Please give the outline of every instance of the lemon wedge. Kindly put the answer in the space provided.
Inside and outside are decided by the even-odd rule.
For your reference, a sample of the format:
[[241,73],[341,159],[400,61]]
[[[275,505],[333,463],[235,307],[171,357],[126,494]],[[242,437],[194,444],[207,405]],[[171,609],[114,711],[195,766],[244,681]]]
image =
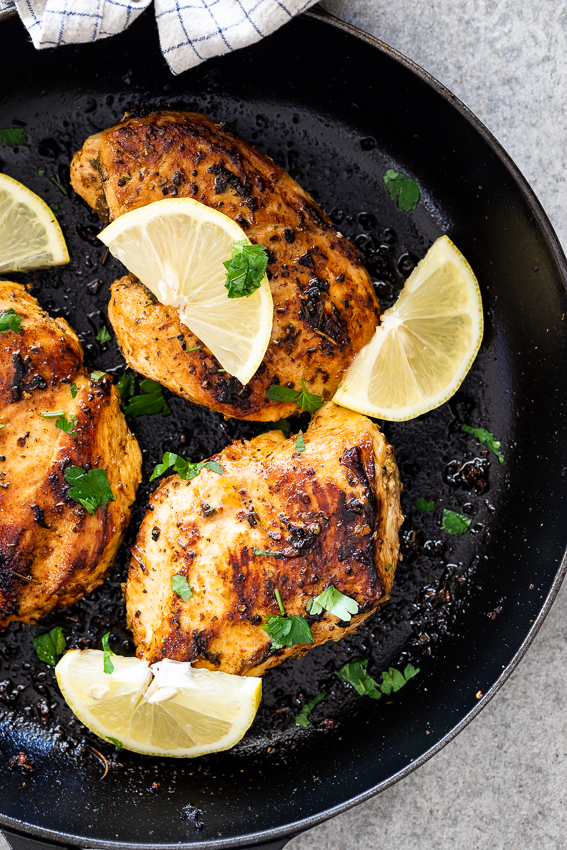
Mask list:
[[273,308],[270,286],[265,275],[258,290],[248,297],[229,298],[225,285],[227,273],[223,263],[231,258],[233,245],[237,241],[249,241],[241,227],[229,217],[193,199],[171,197],[131,211],[119,217],[100,233],[99,237],[110,250],[164,305],[176,307],[180,319],[213,353],[226,371],[246,385],[261,364],[271,336]]
[[100,737],[139,753],[183,758],[194,757],[231,748],[243,737],[253,721],[261,699],[261,679],[195,669],[187,662],[178,662],[166,659],[150,666],[143,660],[112,655],[113,672],[107,675],[103,668],[103,652],[96,650],[70,650],[61,659],[55,669],[58,684],[68,705],[81,722]]
[[346,373],[333,399],[335,403],[364,414],[390,421],[400,421],[414,418],[441,405],[455,393],[471,367],[481,344],[483,333],[483,315],[481,295],[477,280],[468,262],[448,237],[444,236],[436,240],[423,259],[412,272],[395,304],[382,315],[381,322],[372,339],[358,354]]
[[15,272],[23,272],[67,264],[69,260],[68,250],[60,227],[53,211],[43,200],[22,184],[5,174],[0,174],[0,273]]

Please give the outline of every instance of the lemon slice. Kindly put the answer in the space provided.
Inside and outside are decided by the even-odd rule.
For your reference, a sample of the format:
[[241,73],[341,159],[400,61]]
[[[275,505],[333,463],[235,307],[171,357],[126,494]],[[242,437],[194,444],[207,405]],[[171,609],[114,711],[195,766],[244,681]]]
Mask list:
[[43,200],[22,184],[5,174],[0,174],[0,273],[13,272],[21,272],[67,264],[69,260],[68,250],[60,227],[52,210]]
[[96,650],[70,650],[61,658],[55,670],[59,686],[68,705],[81,722],[101,738],[122,744],[123,748],[144,754],[177,757],[195,757],[233,747],[244,735],[253,721],[261,699],[261,679],[195,669],[188,663],[165,660],[150,666],[143,660],[112,655],[113,673],[105,674],[103,667],[103,652]]
[[448,237],[444,236],[437,240],[411,274],[394,306],[385,311],[373,338],[359,353],[347,371],[333,399],[335,403],[364,414],[390,421],[400,421],[414,418],[444,403],[456,392],[470,368],[480,347],[483,334],[483,316],[481,295],[476,277],[467,261]]
[[122,215],[100,233],[99,237],[110,250],[164,305],[176,307],[180,319],[214,354],[225,370],[245,384],[250,380],[261,363],[270,339],[273,314],[273,304],[268,280],[265,276],[259,288],[249,297],[229,298],[225,285],[227,272],[222,263],[231,258],[234,241],[249,241],[240,226],[222,213],[190,198],[173,198],[155,202]]

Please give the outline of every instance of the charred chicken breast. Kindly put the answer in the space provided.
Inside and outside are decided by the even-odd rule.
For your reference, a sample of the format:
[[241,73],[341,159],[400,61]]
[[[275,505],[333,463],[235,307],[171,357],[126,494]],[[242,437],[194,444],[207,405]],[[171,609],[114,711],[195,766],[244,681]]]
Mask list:
[[[223,468],[223,475],[205,468],[191,482],[171,475],[155,491],[134,545],[126,590],[127,614],[140,656],[152,662],[167,658],[233,674],[258,675],[289,657],[306,653],[311,646],[339,639],[353,630],[388,599],[398,557],[398,531],[403,518],[400,509],[400,484],[393,450],[375,424],[365,417],[328,403],[315,414],[304,436],[305,451],[298,451],[295,438],[286,440],[278,429],[248,441],[235,442],[214,458]],[[307,603],[331,585],[357,602],[359,611],[347,624],[326,611],[308,619],[315,643],[276,648],[262,627],[268,615],[280,615],[275,590],[279,590],[287,615],[306,617]],[[193,593],[186,602],[173,590],[172,578],[183,576]]]
[[276,402],[266,398],[266,391],[273,382],[300,390],[304,379],[308,390],[329,400],[356,353],[370,340],[379,321],[379,305],[357,249],[340,234],[320,207],[288,174],[225,127],[198,113],[164,112],[141,118],[126,117],[120,124],[88,138],[73,160],[71,171],[72,186],[106,221],[165,197],[191,197],[221,212],[238,222],[252,242],[262,244],[268,251],[268,270],[274,306],[274,318],[271,339],[262,364],[247,386],[222,371],[212,353],[181,323],[176,310],[163,305],[132,275],[114,283],[108,313],[124,356],[131,367],[182,396],[229,416],[255,420],[276,420],[298,411],[294,402]]
[[[108,375],[96,381],[83,366],[83,350],[76,335],[64,319],[49,317],[19,283],[0,282],[0,317],[12,310],[17,318],[13,328],[0,333],[0,557],[0,631],[15,619],[31,624],[52,610],[71,604],[99,585],[123,538],[141,474],[141,452],[121,413],[119,396]],[[72,465],[87,471],[98,467],[106,470],[114,499],[105,507],[99,507],[91,517],[69,494],[69,486],[63,474]],[[64,412],[71,434],[56,426],[56,411]]]

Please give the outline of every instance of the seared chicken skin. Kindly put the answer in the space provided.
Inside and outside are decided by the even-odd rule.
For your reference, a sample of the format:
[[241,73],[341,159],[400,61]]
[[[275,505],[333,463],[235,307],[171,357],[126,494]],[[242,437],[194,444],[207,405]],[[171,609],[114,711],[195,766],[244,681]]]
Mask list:
[[[289,657],[306,653],[311,646],[341,638],[352,631],[388,599],[398,558],[398,531],[403,519],[400,509],[400,484],[393,450],[377,427],[365,417],[328,403],[315,414],[304,436],[305,451],[297,452],[295,438],[286,440],[279,430],[230,445],[215,458],[225,471],[222,475],[204,468],[191,482],[171,475],[156,489],[134,545],[126,589],[127,617],[137,645],[138,655],[152,662],[167,658],[233,674],[260,675]],[[328,613],[308,618],[315,643],[275,649],[262,625],[268,616],[280,614],[274,590],[279,589],[287,615],[306,616],[306,603],[331,585],[357,602],[360,610],[347,625]],[[194,593],[186,603],[172,589],[172,576],[183,575]]]
[[[9,330],[0,334],[0,459],[0,631],[15,619],[31,624],[54,609],[69,605],[100,584],[125,532],[141,474],[141,452],[121,413],[119,395],[108,377],[95,382],[83,365],[83,351],[77,336],[63,318],[51,319],[19,283],[0,282],[0,314],[12,308],[23,320],[19,331]],[[105,469],[116,501],[97,509],[92,517],[70,495],[64,472],[70,466]],[[57,428],[55,418],[44,418],[43,414],[61,410],[76,417],[75,437]]]
[[218,361],[178,318],[177,310],[163,306],[135,277],[128,276],[114,283],[108,312],[116,337],[129,365],[142,374],[167,386],[173,392],[229,416],[254,420],[275,420],[298,412],[294,402],[280,403],[266,399],[266,389],[274,382],[301,390],[303,378],[308,390],[329,400],[356,353],[370,340],[379,321],[379,305],[357,249],[341,235],[309,194],[275,163],[232,134],[227,127],[198,114],[173,112],[153,114],[144,118],[126,118],[120,124],[87,139],[81,151],[74,155],[70,177],[74,189],[107,221],[164,197],[190,197],[222,212],[239,223],[252,242],[264,245],[268,251],[268,269],[274,306],[272,337],[261,366],[246,387],[233,377],[219,371]]

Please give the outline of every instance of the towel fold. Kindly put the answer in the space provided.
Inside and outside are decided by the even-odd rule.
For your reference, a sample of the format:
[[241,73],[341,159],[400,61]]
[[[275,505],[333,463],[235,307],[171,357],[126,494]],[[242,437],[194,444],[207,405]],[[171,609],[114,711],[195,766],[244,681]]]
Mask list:
[[[178,74],[212,57],[225,54],[253,43],[270,34],[297,15],[315,4],[316,0],[154,0],[155,13],[159,34],[161,50],[173,73]],[[0,0],[0,13],[15,6],[32,39],[34,46],[39,49],[75,43],[91,42],[123,32],[150,4],[152,0]]]

